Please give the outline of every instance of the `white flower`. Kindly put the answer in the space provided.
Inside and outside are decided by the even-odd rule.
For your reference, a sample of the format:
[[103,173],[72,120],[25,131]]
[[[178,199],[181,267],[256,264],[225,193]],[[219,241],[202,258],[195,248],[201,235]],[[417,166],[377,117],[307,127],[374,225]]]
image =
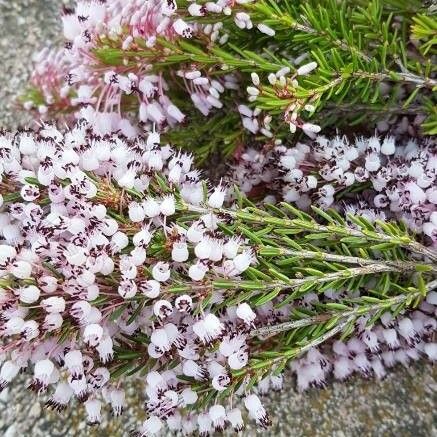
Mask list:
[[238,237],[233,237],[230,239],[224,244],[223,249],[223,253],[227,259],[234,259],[237,255],[240,247],[241,239]]
[[250,265],[253,261],[253,255],[251,250],[245,250],[244,252],[238,255],[233,259],[233,263],[235,270],[239,273],[241,273],[245,271]]
[[213,244],[212,240],[206,237],[205,237],[195,246],[194,251],[195,255],[200,259],[208,259],[211,253]]
[[395,141],[393,137],[386,137],[383,141],[383,142],[380,149],[382,154],[387,155],[393,155],[395,152]]
[[178,296],[175,301],[175,307],[178,311],[183,313],[186,312],[190,312],[192,308],[192,298],[188,295],[181,295],[183,296]]
[[204,369],[200,366],[195,361],[191,360],[188,360],[183,363],[183,368],[182,370],[184,375],[191,377],[193,377],[198,380],[206,379],[207,377],[207,373],[205,369]]
[[94,347],[98,345],[103,335],[103,328],[99,325],[95,323],[94,323],[87,325],[84,330],[83,336],[84,342],[88,344],[90,346],[94,346]]
[[208,267],[200,262],[199,261],[198,263],[191,265],[188,272],[189,277],[194,281],[202,281],[205,275],[208,270]]
[[130,253],[130,259],[134,266],[140,266],[144,264],[146,260],[147,256],[146,250],[142,247],[135,247]]
[[251,74],[251,78],[252,82],[256,87],[259,86],[260,82],[260,80],[258,74],[256,72],[252,72]]
[[184,262],[188,260],[189,256],[188,247],[187,248],[187,243],[183,241],[179,242],[177,242],[173,244],[171,255],[172,256],[172,260],[176,262]]
[[188,12],[191,16],[200,17],[205,15],[205,8],[203,5],[199,5],[195,3],[191,3],[188,8]]
[[75,266],[80,266],[84,264],[86,260],[85,250],[83,247],[77,246],[71,243],[69,245],[68,243],[66,250],[64,251],[64,255],[67,261],[71,264]]
[[228,357],[228,364],[232,370],[239,370],[246,366],[248,359],[249,358],[247,353],[245,352],[240,351],[232,354]]
[[296,164],[296,159],[294,156],[290,155],[282,155],[280,159],[280,164],[286,169],[290,170],[295,168]]
[[197,243],[201,241],[203,237],[204,229],[200,222],[195,222],[190,225],[190,226],[187,231],[187,235],[186,235],[189,242],[193,243]]
[[362,339],[372,353],[378,352],[380,348],[379,349],[378,340],[376,334],[370,330],[365,330],[362,334]]
[[60,412],[66,408],[73,394],[73,391],[67,383],[61,382],[57,384],[57,385],[54,393],[49,399],[46,403],[46,407],[47,406],[55,410],[55,411]]
[[37,338],[40,332],[39,329],[39,324],[34,320],[28,320],[24,322],[24,323],[21,330],[21,334],[25,341],[29,341],[34,339]]
[[68,378],[68,383],[70,387],[73,391],[75,395],[79,400],[84,401],[86,400],[88,390],[86,378],[77,378],[72,375],[71,374]]
[[143,206],[145,213],[147,217],[152,218],[158,216],[160,212],[160,206],[158,202],[152,198],[148,197],[146,201],[144,201]]
[[384,340],[391,350],[394,350],[398,348],[400,344],[399,342],[397,333],[395,329],[389,329],[384,329],[383,328],[382,333]]
[[211,213],[209,213],[204,215],[200,218],[203,223],[207,229],[212,230],[213,230],[217,229],[218,225],[218,218],[215,214]]
[[117,181],[119,186],[131,189],[134,187],[135,179],[135,173],[132,171],[126,171]]
[[163,282],[167,281],[170,277],[170,271],[169,264],[161,261],[154,265],[152,269],[152,273],[153,279],[159,282]]
[[11,265],[10,272],[10,273],[16,277],[17,278],[22,279],[29,278],[31,275],[32,271],[32,267],[30,263],[26,261],[21,261],[17,260]]
[[193,30],[192,29],[186,22],[179,18],[173,24],[173,28],[177,34],[182,36],[186,38],[191,38]]
[[414,345],[415,338],[416,340],[417,338],[417,334],[414,328],[414,326],[410,318],[406,317],[405,317],[398,322],[399,331],[400,335],[406,339],[409,344]]
[[161,319],[165,319],[167,317],[172,314],[173,310],[171,303],[165,300],[159,300],[154,304],[153,309],[154,314]]
[[159,348],[164,351],[167,351],[171,349],[171,344],[167,335],[166,331],[163,329],[155,329],[152,333],[150,339],[151,342]]
[[218,391],[224,391],[230,383],[230,378],[228,375],[224,374],[220,374],[213,377],[211,384],[214,389]]
[[187,389],[182,390],[181,395],[183,406],[191,405],[196,403],[198,398],[198,397],[197,393],[190,388],[185,388]]
[[84,370],[83,365],[83,356],[80,350],[71,350],[65,354],[64,361],[67,368],[70,373],[71,374],[77,376],[83,374]]
[[153,343],[149,343],[147,349],[148,353],[151,358],[158,359],[160,358],[164,355],[165,351],[154,344]]
[[19,148],[21,153],[25,155],[32,155],[36,150],[36,143],[34,138],[32,134],[30,133],[22,133],[19,137]]
[[44,391],[47,387],[49,383],[50,377],[55,369],[53,362],[48,359],[44,359],[36,362],[34,369],[34,383],[39,391]]
[[247,91],[249,95],[250,96],[258,96],[260,92],[259,89],[253,86],[249,86],[247,87]]
[[38,300],[40,296],[40,292],[39,288],[33,285],[28,286],[20,289],[19,296],[20,294],[20,301],[27,304],[31,304],[37,301],[39,301]]
[[103,336],[100,340],[99,344],[96,347],[96,349],[99,354],[100,359],[102,363],[106,363],[112,360],[114,352],[113,347],[113,342],[110,336],[108,335],[103,335]]
[[159,282],[155,280],[148,280],[143,283],[141,283],[140,288],[140,290],[143,294],[151,299],[153,299],[159,296],[160,292],[160,282]]
[[269,426],[271,422],[257,395],[251,394],[244,399],[245,406],[248,411],[250,416],[255,419],[257,424],[265,428]]
[[65,307],[66,303],[64,298],[57,296],[52,296],[50,297],[42,300],[41,303],[47,313],[60,313],[64,311],[65,311]]
[[221,334],[224,329],[223,325],[218,318],[214,314],[210,313],[205,316],[204,321],[204,326],[206,331],[209,335],[213,337],[217,337]]
[[44,321],[43,325],[43,329],[49,332],[54,331],[58,329],[62,326],[63,322],[63,317],[58,313],[48,313],[45,318]]
[[115,389],[110,391],[110,401],[112,409],[114,416],[118,416],[122,414],[126,406],[125,392],[121,389]]
[[208,414],[202,413],[200,413],[197,417],[198,431],[200,436],[209,436],[212,430],[212,421]]
[[85,408],[88,416],[87,419],[87,424],[92,425],[96,424],[100,424],[101,420],[101,402],[97,399],[90,399],[85,402]]
[[118,291],[119,295],[125,299],[129,299],[133,298],[136,294],[137,290],[137,286],[135,282],[132,280],[127,279],[121,281],[118,287]]
[[228,357],[234,353],[240,351],[245,345],[245,337],[240,335],[236,336],[229,337],[229,336],[224,337],[221,343],[220,342],[219,350],[222,355],[226,357]]
[[220,185],[214,189],[213,193],[209,196],[208,201],[208,205],[213,208],[221,208],[223,205],[224,200],[226,192],[226,189]]
[[118,231],[111,237],[111,241],[115,248],[119,251],[123,249],[128,246],[129,242],[129,240],[126,234],[120,231]]
[[302,126],[302,130],[306,133],[316,133],[320,132],[321,128],[319,125],[317,125],[310,123],[304,123]]
[[225,422],[227,418],[225,408],[221,405],[213,405],[209,410],[209,417],[211,418],[214,427],[217,432],[221,432],[224,430],[225,426]]
[[158,150],[151,150],[148,159],[148,165],[150,169],[155,169],[153,170],[161,171],[163,167],[164,164],[161,152]]
[[370,172],[373,172],[378,170],[380,168],[381,162],[380,164],[380,159],[377,153],[371,153],[366,156],[365,164],[365,168]]
[[255,320],[256,316],[256,315],[251,308],[247,303],[243,303],[239,304],[236,311],[236,315],[243,320],[246,324],[250,324]]
[[165,109],[167,110],[167,114],[178,122],[181,123],[184,121],[185,117],[185,116],[180,110],[178,107],[172,104],[171,104]]
[[140,222],[144,220],[146,214],[142,206],[136,202],[131,202],[129,205],[128,212],[130,220],[135,223],[136,222]]
[[145,247],[150,243],[152,236],[152,234],[150,233],[148,228],[144,228],[133,236],[133,244],[136,246],[140,246]]
[[231,424],[235,432],[239,433],[240,432],[244,429],[244,423],[242,417],[241,411],[239,408],[235,408],[227,412],[227,418]]
[[350,359],[345,357],[340,357],[334,361],[334,376],[336,379],[343,380],[349,377],[353,372],[353,365]]
[[6,360],[3,364],[0,371],[0,392],[17,376],[20,370],[20,368],[15,362],[11,360]]
[[174,214],[176,209],[174,197],[175,196],[169,195],[163,198],[160,205],[160,212],[165,216],[170,216]]
[[437,361],[437,343],[426,343],[424,346],[424,351],[425,353],[431,361]]

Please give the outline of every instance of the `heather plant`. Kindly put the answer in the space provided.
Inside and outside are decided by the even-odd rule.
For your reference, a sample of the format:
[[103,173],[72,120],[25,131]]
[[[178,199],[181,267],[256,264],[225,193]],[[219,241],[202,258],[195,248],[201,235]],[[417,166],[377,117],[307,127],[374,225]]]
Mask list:
[[134,378],[144,388],[147,419],[133,434],[144,436],[157,434],[166,424],[170,430],[206,434],[230,425],[237,431],[243,430],[246,415],[263,428],[271,421],[257,394],[282,386],[282,373],[291,361],[301,391],[311,386],[322,387],[331,374],[343,380],[355,372],[382,378],[388,367],[426,356],[435,361],[437,352],[433,337],[435,328],[437,254],[409,232],[405,224],[350,215],[344,217],[335,210],[324,211],[314,206],[312,216],[287,203],[255,205],[236,188],[209,184],[192,166],[192,157],[161,143],[157,132],[130,140],[118,133],[101,137],[83,120],[65,133],[48,124],[36,131],[2,132],[1,232],[0,259],[2,358],[0,385],[3,390],[25,368],[34,374],[28,387],[40,395],[47,393],[47,406],[61,412],[75,398],[85,406],[89,424],[98,424],[106,404],[118,416],[125,408],[124,385]]
[[282,388],[284,371],[295,372],[298,390],[325,386],[330,379],[345,380],[354,374],[381,379],[391,367],[425,358],[436,361],[437,251],[437,168],[435,90],[435,10],[416,1],[260,1],[86,0],[62,12],[65,48],[47,48],[37,55],[28,89],[20,96],[23,107],[43,119],[36,128],[0,132],[0,391],[27,370],[28,388],[45,397],[47,407],[60,412],[77,402],[84,405],[90,426],[99,423],[105,413],[128,414],[125,388],[132,383],[144,396],[145,421],[132,431],[133,435],[147,436],[170,431],[206,436],[229,427],[240,433],[251,419],[261,428],[269,427],[270,417],[262,402],[263,394]]
[[377,219],[403,221],[406,225],[419,234],[431,245],[436,245],[435,208],[437,191],[434,167],[437,149],[433,139],[422,139],[419,144],[413,139],[395,142],[394,137],[379,138],[375,136],[368,138],[360,137],[350,140],[346,136],[329,138],[319,135],[313,141],[299,142],[293,147],[287,147],[281,144],[266,150],[251,148],[244,149],[229,171],[228,180],[236,184],[252,199],[263,199],[264,202],[276,203],[279,199],[294,203],[299,209],[307,211],[314,203],[323,209],[334,208],[347,214],[360,215],[373,222]]
[[191,149],[200,162],[217,150],[224,156],[231,154],[239,144],[258,139],[272,142],[290,138],[290,131],[314,136],[322,127],[378,126],[381,131],[392,131],[400,119],[411,134],[421,125],[421,132],[436,134],[435,86],[435,20],[432,7],[426,8],[421,2],[387,1],[375,0],[368,2],[352,1],[245,1],[187,2],[135,1],[121,2],[80,1],[75,10],[66,10],[63,14],[65,49],[40,53],[29,90],[21,97],[24,105],[56,118],[69,116],[84,117],[105,132],[121,130],[127,135],[134,135],[139,120],[145,130],[153,129],[153,124],[168,133],[168,139],[179,147]]

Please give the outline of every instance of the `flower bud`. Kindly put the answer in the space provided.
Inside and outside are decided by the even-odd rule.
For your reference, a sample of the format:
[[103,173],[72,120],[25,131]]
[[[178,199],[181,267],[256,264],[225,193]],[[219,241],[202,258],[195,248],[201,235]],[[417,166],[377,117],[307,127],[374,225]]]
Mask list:
[[298,68],[296,72],[297,75],[306,75],[308,74],[316,68],[317,68],[317,63],[315,62],[310,62]]

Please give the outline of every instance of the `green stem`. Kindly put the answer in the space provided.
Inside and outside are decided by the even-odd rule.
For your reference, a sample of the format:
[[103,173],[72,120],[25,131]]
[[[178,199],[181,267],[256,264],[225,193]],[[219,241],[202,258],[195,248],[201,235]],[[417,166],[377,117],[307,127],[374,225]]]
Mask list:
[[[417,264],[416,262],[381,260],[382,261],[371,259],[352,256],[339,255],[323,252],[304,250],[293,250],[280,247],[272,247],[264,246],[259,248],[258,253],[262,256],[284,256],[297,257],[303,259],[313,259],[321,261],[329,261],[350,264],[357,264],[361,266],[368,265],[390,266],[396,268],[398,272],[415,271]],[[428,270],[437,272],[437,266],[430,264],[424,264],[430,269]]]
[[422,256],[430,258],[433,262],[437,261],[437,251],[426,247],[414,240],[409,235],[397,236],[392,236],[375,231],[365,230],[361,230],[336,224],[322,225],[314,221],[306,221],[299,219],[293,219],[274,217],[267,215],[259,215],[243,210],[231,210],[222,208],[215,210],[208,208],[186,204],[182,204],[182,208],[201,214],[207,214],[215,211],[220,214],[227,215],[240,220],[266,225],[275,225],[283,228],[298,229],[318,233],[328,233],[344,237],[353,237],[360,238],[380,243],[389,243],[398,245],[406,248]]
[[[289,321],[274,325],[261,327],[252,331],[250,334],[251,337],[262,336],[272,336],[293,329],[312,325],[320,323],[324,323],[331,319],[336,318],[340,320],[346,318],[348,319],[357,317],[366,314],[370,314],[382,309],[391,307],[409,299],[413,300],[418,297],[423,298],[423,294],[416,292],[417,293],[405,295],[405,294],[386,299],[373,305],[361,306],[342,312],[322,314],[294,321]],[[430,291],[433,287],[431,282],[428,286],[427,290]]]
[[[359,267],[349,268],[336,272],[328,273],[324,273],[323,276],[310,276],[297,279],[291,278],[287,281],[283,280],[261,281],[257,281],[258,287],[264,290],[275,289],[279,289],[284,291],[288,290],[292,290],[308,283],[315,285],[342,279],[349,279],[360,276],[368,275],[372,275],[385,272],[396,272],[405,273],[415,271],[416,263],[413,262],[409,263],[401,263],[397,265],[375,264]],[[220,281],[215,281],[216,287],[218,289],[222,288],[235,289],[246,289],[246,283],[253,283],[253,281],[248,281],[236,279],[229,282],[220,287]]]

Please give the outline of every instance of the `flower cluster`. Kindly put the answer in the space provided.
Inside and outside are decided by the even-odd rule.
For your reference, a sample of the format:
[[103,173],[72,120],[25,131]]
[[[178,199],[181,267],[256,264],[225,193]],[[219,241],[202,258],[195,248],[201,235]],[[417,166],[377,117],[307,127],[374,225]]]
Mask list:
[[[238,75],[225,72],[230,67],[222,60],[219,74],[197,60],[178,63],[177,68],[167,71],[159,62],[172,55],[172,49],[165,45],[194,37],[211,48],[225,44],[229,36],[222,20],[232,15],[234,25],[241,29],[250,29],[254,27],[249,14],[241,10],[242,5],[251,3],[245,0],[234,1],[226,0],[202,4],[190,3],[187,8],[177,6],[176,1],[158,0],[143,2],[133,0],[126,3],[115,0],[104,2],[85,0],[78,2],[75,9],[65,9],[62,18],[66,44],[63,50],[44,50],[35,56],[35,67],[30,81],[31,89],[22,98],[25,109],[37,109],[40,115],[69,119],[85,118],[101,135],[119,131],[132,138],[138,133],[138,124],[146,131],[157,129],[161,131],[186,121],[186,115],[172,99],[178,88],[184,88],[194,105],[205,117],[213,110],[223,108],[222,94],[227,90],[240,91],[245,87],[237,81]],[[318,65],[314,61],[298,66],[308,57],[304,55],[294,59],[292,64],[284,62],[268,75],[270,90],[260,83],[260,78],[255,71],[250,74],[252,85],[247,87],[249,105],[253,104],[261,93],[290,93],[299,86],[298,79],[311,73]],[[251,108],[242,104],[238,106],[243,128],[252,133],[272,137],[272,117],[257,107]],[[303,99],[297,103],[288,107],[283,117],[293,133],[300,128],[311,137],[320,130],[320,126],[304,122],[300,116],[300,111],[314,112],[314,106]],[[255,28],[264,35],[274,37],[275,31],[260,22]],[[214,23],[204,24],[195,20],[209,14]],[[113,51],[109,58],[101,59],[106,50]],[[136,109],[138,116],[132,117]]]
[[[331,375],[335,380],[343,381],[355,374],[368,378],[372,376],[382,380],[386,375],[387,370],[398,364],[406,366],[422,357],[426,357],[432,361],[437,360],[437,345],[432,342],[432,337],[437,329],[435,299],[437,295],[435,293],[429,296],[428,301],[421,304],[420,310],[413,311],[410,316],[394,319],[388,312],[382,320],[382,324],[372,328],[366,327],[367,318],[360,319],[357,324],[358,335],[344,341],[337,340],[331,345],[322,349],[313,348],[302,358],[294,361],[291,366],[292,370],[296,373],[298,389],[302,391],[310,387],[324,388]],[[266,392],[269,387],[268,379],[258,387]],[[269,383],[274,389],[274,380]]]
[[[323,30],[318,21],[339,11],[328,1],[317,9],[284,3],[280,5],[250,0],[220,0],[203,2],[167,0],[130,1],[112,0],[80,0],[74,9],[64,9],[62,18],[66,49],[47,54],[45,49],[37,58],[30,88],[22,97],[23,106],[57,118],[84,118],[107,132],[121,131],[134,137],[138,124],[147,131],[155,125],[161,130],[186,122],[194,122],[188,116],[192,106],[184,101],[188,93],[192,103],[204,116],[218,109],[235,112],[238,106],[242,119],[239,129],[269,138],[284,138],[289,130],[293,133],[300,129],[313,139],[321,128],[319,124],[337,126],[348,121],[361,122],[367,114],[381,132],[406,132],[413,136],[421,125],[427,132],[436,133],[431,93],[436,84],[433,73],[427,71],[427,64],[432,63],[425,53],[420,54],[422,64],[409,68],[398,63],[400,46],[413,63],[418,57],[417,48],[410,40],[418,40],[418,35],[398,35],[401,13],[380,18],[392,31],[388,33],[379,28],[375,30],[370,14],[361,9],[340,8],[343,19],[324,24],[332,27],[329,33]],[[360,44],[374,30],[379,46],[381,41],[390,48],[390,62],[387,66],[387,52],[379,50],[373,42],[367,40],[368,48]],[[249,105],[239,104],[246,89]],[[224,98],[224,90],[234,90],[231,98]],[[412,23],[420,23],[421,17],[410,18]],[[337,28],[338,23],[347,24],[347,28]],[[235,121],[229,129],[235,130]],[[350,34],[352,39],[341,37]]]
[[[259,76],[255,71],[251,73],[252,85],[247,87],[248,99],[249,104],[257,101],[263,94],[289,95],[294,95],[299,86],[299,77],[308,75],[317,67],[317,63],[313,61],[307,63],[300,66],[298,65],[306,56],[294,59],[294,72],[290,76],[291,67],[286,65],[281,67],[277,72],[271,72],[268,76],[269,86],[262,85]],[[282,116],[291,133],[295,133],[299,127],[305,134],[312,138],[321,130],[320,126],[316,124],[304,121],[300,113],[305,112],[309,115],[315,111],[315,106],[306,98],[304,99],[297,99],[287,106]],[[270,124],[273,116],[264,114],[258,106],[253,110],[246,105],[239,105],[238,108],[242,118],[242,124],[247,130],[253,134],[261,134],[268,138],[274,137]]]
[[412,140],[398,145],[393,137],[360,137],[350,141],[346,136],[329,138],[318,136],[312,141],[304,143],[299,142],[293,148],[279,144],[265,151],[252,148],[245,149],[231,168],[228,180],[238,184],[246,194],[256,196],[264,195],[264,201],[272,203],[282,200],[295,203],[300,209],[307,210],[314,203],[325,209],[335,208],[343,212],[364,216],[373,222],[377,219],[393,219],[405,221],[412,230],[424,234],[433,245],[437,242],[437,148],[433,140],[418,142]]
[[[134,434],[140,436],[155,435],[166,425],[171,430],[204,435],[232,426],[236,432],[244,428],[242,410],[261,427],[269,426],[270,419],[254,390],[262,394],[270,383],[275,389],[282,386],[281,366],[294,356],[286,350],[262,367],[263,371],[252,382],[250,357],[263,352],[263,341],[256,329],[287,321],[297,309],[313,311],[325,303],[360,297],[360,292],[327,290],[320,298],[312,292],[292,301],[278,292],[290,286],[290,280],[280,273],[270,279],[271,266],[263,274],[252,267],[259,261],[250,231],[247,237],[226,231],[234,220],[236,204],[225,210],[226,187],[222,184],[208,189],[208,184],[192,166],[192,156],[174,150],[168,145],[160,146],[160,135],[154,131],[146,137],[128,138],[120,134],[102,136],[82,119],[70,130],[61,133],[54,125],[45,124],[37,131],[2,132],[0,139],[0,206],[0,287],[2,354],[0,388],[4,388],[24,369],[31,367],[34,375],[29,387],[40,394],[50,392],[47,406],[61,412],[74,397],[85,405],[89,424],[99,424],[105,404],[118,416],[125,407],[124,383],[130,373],[145,385],[145,409],[149,417]],[[431,336],[436,327],[434,284],[422,306],[410,317],[392,321],[389,311],[382,325],[372,330],[364,328],[369,315],[354,319],[360,336],[345,343],[334,343],[334,358],[325,358],[314,347],[322,341],[316,338],[300,351],[309,353],[295,364],[300,389],[313,385],[322,385],[332,366],[336,377],[345,378],[355,370],[383,377],[384,367],[423,355],[435,361],[437,352]],[[275,287],[273,291],[259,297],[255,306],[246,302],[244,290]],[[377,260],[369,267],[388,271],[394,268]],[[243,398],[244,410],[232,404],[232,397]],[[271,282],[250,284],[250,280],[260,275]],[[315,268],[309,268],[309,279],[313,284]],[[341,329],[339,324],[338,330],[325,333],[327,340]],[[228,290],[234,287],[240,291],[235,296]],[[301,272],[295,281],[305,281]]]
[[[184,121],[185,115],[168,95],[174,79],[178,78],[178,87],[184,87],[194,105],[202,114],[207,115],[213,108],[222,108],[221,96],[225,89],[238,89],[236,78],[231,73],[218,78],[209,77],[208,71],[201,72],[193,65],[181,65],[180,69],[167,73],[161,69],[155,72],[154,65],[163,54],[164,47],[159,43],[160,39],[167,41],[190,38],[196,33],[208,39],[211,44],[222,44],[226,41],[227,33],[220,35],[221,23],[205,26],[185,21],[174,0],[126,1],[115,0],[105,1],[84,0],[78,2],[75,9],[65,9],[62,18],[64,34],[66,41],[64,50],[49,51],[45,49],[35,57],[35,65],[31,80],[31,93],[22,99],[25,109],[37,109],[39,113],[70,118],[73,112],[76,119],[83,118],[94,125],[96,130],[102,134],[121,131],[128,137],[136,136],[138,120],[145,130],[175,125]],[[139,59],[134,63],[124,60],[121,65],[103,65],[99,57],[99,48],[115,46],[123,52],[135,53],[138,49],[149,49],[151,55],[150,59]],[[197,16],[209,8],[217,9],[218,5],[201,7],[191,3],[187,13]],[[128,117],[128,112],[137,108],[137,117]]]
[[[181,426],[178,413],[196,402],[197,394],[179,378],[188,377],[196,381],[207,381],[219,393],[230,384],[230,369],[241,369],[249,362],[246,335],[257,316],[246,303],[231,307],[220,318],[199,306],[206,291],[202,281],[209,271],[216,277],[233,277],[245,271],[255,259],[251,250],[239,237],[226,237],[218,231],[219,217],[212,213],[202,214],[185,227],[173,223],[178,201],[188,202],[194,208],[204,201],[204,190],[197,171],[191,169],[191,157],[171,150],[169,146],[160,147],[158,133],[130,141],[120,136],[98,137],[85,122],[81,122],[64,134],[47,124],[36,133],[22,131],[14,135],[3,133],[1,139],[2,193],[18,191],[18,195],[6,194],[2,195],[0,262],[1,294],[1,331],[4,342],[0,383],[2,389],[32,362],[34,375],[30,388],[40,393],[55,388],[46,406],[62,411],[74,396],[85,404],[90,424],[100,422],[102,403],[109,403],[115,415],[121,414],[124,406],[124,390],[110,382],[110,371],[115,349],[123,349],[130,336],[139,332],[148,341],[144,351],[127,350],[149,365],[159,370],[178,360],[177,366],[162,373],[151,369],[146,376],[147,411],[152,415],[143,425],[140,435],[149,435],[160,429],[164,419],[174,430]],[[226,411],[216,405],[197,419],[203,434],[211,429],[223,429],[226,420],[239,430],[243,425],[239,410]],[[176,200],[174,194],[154,195],[153,176],[155,170],[165,174],[172,185],[178,187],[181,199]],[[182,294],[173,299],[170,289],[171,277],[180,271],[191,282],[192,295]],[[258,399],[252,395],[245,400],[249,412],[260,424],[267,425],[269,420]],[[220,185],[207,194],[207,206],[219,209],[223,204],[226,190]],[[120,209],[127,215],[123,221],[115,212]],[[218,342],[218,350],[208,350],[214,342]],[[223,297],[218,293],[212,297],[218,303]],[[160,250],[168,251],[168,255],[158,257]],[[152,248],[164,240],[161,249]]]
[[[330,377],[343,381],[354,373],[383,379],[388,368],[424,357],[436,362],[437,298],[437,147],[432,139],[395,144],[407,133],[416,135],[416,125],[435,132],[431,92],[436,86],[425,51],[416,52],[416,39],[386,30],[399,27],[399,18],[381,8],[381,30],[373,20],[377,5],[368,10],[324,2],[315,10],[311,5],[245,0],[184,1],[166,0],[79,0],[74,9],[64,8],[62,18],[65,47],[61,50],[44,50],[36,56],[30,88],[21,100],[25,108],[72,124],[65,132],[46,122],[34,130],[0,131],[0,392],[26,369],[33,375],[27,388],[47,397],[46,407],[60,412],[76,401],[85,407],[89,425],[99,424],[106,409],[119,417],[127,407],[125,387],[132,380],[143,394],[146,420],[131,433],[138,437],[153,436],[164,431],[207,436],[229,427],[240,433],[249,419],[262,429],[272,423],[260,397],[283,386],[283,373],[288,366],[296,374],[298,390],[325,386]],[[236,159],[225,178],[211,184],[192,163],[202,156],[186,153],[188,142],[202,143],[204,135],[218,137],[195,146],[205,150],[219,144]],[[373,104],[376,129],[397,137],[326,137],[319,134],[322,124],[363,120]],[[284,140],[299,129],[310,139],[290,146]],[[326,112],[314,122],[306,122],[320,110]],[[340,30],[326,18],[337,16]],[[262,150],[256,149],[259,139],[266,140]],[[402,16],[406,29],[411,18]],[[202,115],[192,117],[194,106]]]

